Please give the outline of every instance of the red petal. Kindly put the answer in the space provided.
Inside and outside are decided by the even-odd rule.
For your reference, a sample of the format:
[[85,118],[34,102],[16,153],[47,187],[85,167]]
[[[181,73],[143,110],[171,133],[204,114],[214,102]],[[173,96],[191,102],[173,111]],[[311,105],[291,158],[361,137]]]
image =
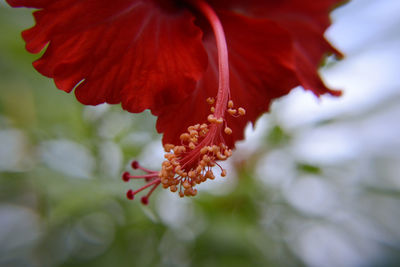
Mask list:
[[8,0],[12,6],[31,6],[42,9],[34,13],[37,25],[22,33],[30,52],[37,53],[49,43],[47,50],[42,57],[34,63],[35,68],[44,75],[53,78],[58,88],[69,92],[78,84],[75,91],[78,100],[85,104],[95,105],[105,102],[114,104],[121,102],[124,108],[132,112],[139,112],[150,108],[156,114],[164,105],[179,102],[192,92],[197,80],[199,80],[207,65],[207,58],[201,42],[202,34],[199,28],[193,24],[194,18],[190,12],[182,10],[172,13],[166,10],[154,1],[124,0],[113,0],[112,5],[107,1],[85,0],[60,0],[56,1],[24,0]]
[[[293,49],[291,39],[287,31],[274,22],[266,19],[253,19],[227,12],[219,12],[219,16],[224,27],[228,45],[230,65],[231,97],[236,107],[244,107],[247,112],[245,117],[233,118],[227,115],[228,126],[233,129],[233,134],[224,138],[229,147],[234,147],[234,141],[243,138],[243,129],[249,121],[255,121],[263,112],[267,111],[271,100],[287,93],[299,83],[294,70]],[[209,34],[204,42],[209,55],[209,66],[203,79],[198,82],[196,89],[190,97],[183,103],[167,110],[158,117],[157,128],[160,132],[164,132],[163,143],[170,143],[179,144],[179,135],[185,131],[187,126],[206,121],[210,106],[206,104],[206,97],[215,96],[218,84],[217,58],[214,38]]]
[[297,74],[302,86],[306,89],[312,90],[317,96],[325,93],[329,93],[333,95],[341,95],[340,91],[332,90],[326,87],[320,78],[317,71],[322,59],[324,55],[331,53],[341,56],[340,52],[331,46],[324,37],[324,33],[330,23],[329,13],[335,5],[344,1],[340,0],[322,0],[318,1],[310,0],[286,0],[253,10],[254,14],[262,15],[274,20],[289,31],[294,42],[296,65]]
[[324,33],[326,29],[330,24],[329,13],[335,6],[346,1],[340,0],[283,0],[276,1],[254,0],[243,1],[239,0],[210,0],[215,7],[221,9],[228,9],[243,13],[249,16],[267,18],[275,21],[281,26],[289,31],[294,42],[294,54],[296,61],[296,66],[297,74],[302,86],[306,89],[311,90],[317,95],[328,93],[335,95],[340,95],[340,91],[332,90],[326,87],[317,72],[324,55],[331,53],[341,56],[339,52],[328,43],[324,37]]

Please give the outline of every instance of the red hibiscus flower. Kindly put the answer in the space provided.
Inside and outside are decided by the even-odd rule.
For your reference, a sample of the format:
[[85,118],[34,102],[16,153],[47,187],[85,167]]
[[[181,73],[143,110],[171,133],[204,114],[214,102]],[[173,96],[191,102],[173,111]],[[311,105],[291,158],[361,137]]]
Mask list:
[[318,75],[317,70],[324,54],[329,53],[340,55],[323,37],[324,32],[330,24],[329,11],[342,0],[119,0],[6,0],[12,7],[29,7],[40,9],[34,13],[36,25],[22,33],[28,52],[37,53],[47,46],[45,54],[32,64],[43,75],[53,78],[57,87],[67,92],[74,90],[78,100],[84,104],[95,105],[102,103],[121,104],[124,109],[134,113],[149,109],[158,117],[157,130],[162,133],[166,155],[160,173],[145,169],[135,161],[131,167],[145,171],[147,175],[133,176],[126,172],[123,176],[124,180],[143,178],[149,183],[136,191],[128,190],[128,197],[132,199],[136,193],[150,187],[149,193],[141,199],[146,204],[150,195],[159,184],[174,192],[179,191],[180,196],[194,196],[197,192],[194,186],[208,179],[214,179],[213,166],[218,166],[223,177],[227,172],[219,167],[218,161],[227,159],[231,156],[235,141],[242,139],[244,127],[268,110],[271,100],[286,94],[293,88],[299,85],[319,96],[326,93],[337,96],[341,93],[327,88]]

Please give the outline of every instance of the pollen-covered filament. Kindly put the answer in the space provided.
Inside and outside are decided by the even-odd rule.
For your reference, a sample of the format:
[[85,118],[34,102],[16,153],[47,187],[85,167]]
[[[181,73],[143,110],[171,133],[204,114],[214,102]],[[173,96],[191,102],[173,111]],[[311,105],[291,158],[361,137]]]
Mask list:
[[[225,177],[227,173],[217,162],[227,160],[232,154],[232,150],[225,144],[224,135],[232,135],[232,130],[227,125],[226,120],[222,117],[216,117],[211,113],[207,118],[207,123],[193,125],[188,127],[186,132],[180,135],[181,145],[166,144],[164,148],[166,152],[165,157],[166,160],[162,163],[162,169],[160,173],[161,183],[164,188],[168,188],[173,192],[179,191],[179,196],[195,196],[198,190],[193,187],[209,179],[213,180],[215,176],[213,172],[213,167],[218,166],[221,176]],[[242,108],[238,108],[242,112],[236,112],[231,116],[237,116],[244,115],[246,111]],[[233,108],[233,102],[229,101],[228,106],[225,110],[230,114],[228,110]],[[210,104],[214,103],[214,99],[210,98],[206,100]]]

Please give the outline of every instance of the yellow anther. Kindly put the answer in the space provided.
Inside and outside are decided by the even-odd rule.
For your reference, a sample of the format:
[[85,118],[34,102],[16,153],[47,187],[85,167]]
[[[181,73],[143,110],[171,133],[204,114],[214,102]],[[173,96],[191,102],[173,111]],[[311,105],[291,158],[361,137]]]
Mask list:
[[167,184],[162,184],[162,186],[165,190],[166,189],[170,186]]
[[240,107],[238,110],[239,115],[243,116],[244,115],[246,114],[246,110],[244,108]]
[[189,126],[187,129],[188,132],[195,130],[198,130],[200,128],[200,124],[195,124],[197,125]]
[[171,151],[175,146],[172,144],[165,144],[164,147],[164,151],[167,152]]
[[191,191],[191,195],[194,196],[198,195],[197,194],[197,189],[192,189]]
[[184,197],[184,193],[181,191],[180,190],[179,195],[182,199]]
[[183,146],[175,146],[173,150],[175,154],[180,154],[185,152],[186,150],[187,149]]
[[233,108],[234,106],[234,104],[232,100],[229,100],[228,103],[228,108]]
[[213,180],[215,177],[212,171],[209,170],[209,172],[208,170],[204,176],[209,179]]
[[176,166],[174,171],[177,172],[175,173],[181,172],[181,166],[179,165],[177,166]]
[[175,158],[174,157],[171,161],[171,163],[173,166],[177,166],[180,165],[177,159]]
[[206,147],[201,148],[200,153],[203,154],[207,153],[208,151],[208,147],[204,146]]
[[190,135],[188,133],[184,133],[180,135],[180,140],[184,141],[188,141],[190,139]]
[[227,173],[225,169],[223,169],[221,173],[221,176],[224,177],[228,174]]
[[224,153],[225,156],[230,157],[232,155],[232,151],[230,148],[229,150],[225,150]]
[[215,112],[215,107],[212,106],[210,109],[210,112],[213,113]]
[[224,130],[225,134],[230,135],[232,134],[232,129],[228,127],[227,128],[226,126]]
[[191,194],[191,190],[188,188],[184,190],[184,195],[186,196],[190,196]]
[[196,176],[196,172],[192,170],[188,172],[188,177],[191,178],[195,178]]
[[216,154],[218,154],[216,153],[220,151],[220,147],[216,145],[213,145],[212,148],[213,153]]
[[202,137],[203,137],[207,134],[208,130],[206,129],[202,129],[201,131],[200,129],[199,136]]
[[198,135],[198,131],[196,130],[191,130],[189,131],[190,137],[197,137]]
[[196,146],[193,142],[190,142],[189,144],[189,148],[192,150],[194,150]]
[[236,109],[232,109],[230,108],[227,110],[230,115],[235,115],[237,111]]
[[160,178],[166,178],[168,175],[167,171],[163,169],[161,169],[161,171],[159,173]]
[[165,169],[166,171],[170,171],[175,167],[171,165],[167,167],[165,167]]
[[163,161],[162,164],[163,167],[167,167],[171,165],[172,164],[168,161]]
[[216,155],[219,160],[225,160],[227,157],[225,155],[221,154],[222,153],[218,151]]
[[182,184],[182,186],[186,189],[190,188],[191,186],[191,184],[187,181],[189,180],[185,180]]
[[223,123],[223,118],[218,118],[217,120],[216,118],[216,123],[221,124]]
[[209,156],[205,155],[204,155],[202,159],[207,165],[210,161],[211,160]]
[[214,105],[215,99],[212,97],[208,97],[210,98],[206,98],[208,99],[206,100],[208,104],[212,105],[213,103]]
[[198,165],[196,169],[197,174],[200,174],[202,170],[203,169],[201,165]]
[[170,185],[170,191],[172,192],[176,192],[178,189],[176,185],[172,185],[171,187]]
[[209,114],[207,118],[207,120],[211,123],[215,123],[217,120],[214,116],[213,114]]
[[164,157],[168,160],[170,161],[176,157],[176,155],[174,154],[165,154]]

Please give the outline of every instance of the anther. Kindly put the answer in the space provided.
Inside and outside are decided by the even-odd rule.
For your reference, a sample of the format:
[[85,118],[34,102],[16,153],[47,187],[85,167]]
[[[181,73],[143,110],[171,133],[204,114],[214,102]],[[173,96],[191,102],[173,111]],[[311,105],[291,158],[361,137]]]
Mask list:
[[200,153],[203,154],[207,153],[208,151],[208,147],[203,147],[202,149],[201,147]]
[[198,132],[195,130],[191,130],[190,132],[189,130],[190,137],[197,137],[198,136]]
[[230,148],[229,150],[225,150],[224,153],[224,155],[228,157],[232,156],[232,151]]
[[213,145],[212,148],[213,153],[215,154],[220,151],[220,147],[216,145]]
[[197,194],[197,189],[192,189],[192,196],[196,196]]
[[238,110],[239,115],[243,116],[244,114],[245,116],[246,112],[244,108],[240,107]]
[[208,99],[206,100],[208,104],[212,105],[213,104],[215,103],[215,99],[212,97],[208,97],[210,98],[206,98]]
[[227,128],[226,126],[224,130],[225,134],[230,135],[232,134],[232,129],[228,127]]
[[196,177],[196,172],[192,170],[188,172],[188,173],[189,178],[193,178],[192,179]]
[[194,146],[196,145],[192,142],[189,143],[189,148],[192,150],[194,150],[196,146]]
[[234,106],[234,104],[232,100],[229,100],[228,103],[228,108],[233,108]]
[[191,187],[191,185],[187,180],[182,183],[184,184],[182,184],[185,189],[187,189]]
[[234,109],[229,108],[228,111],[229,114],[233,116],[234,115],[238,112],[236,111],[238,110]]
[[213,114],[209,114],[207,118],[207,120],[211,123],[216,123],[217,119],[215,118]]
[[176,166],[176,167],[174,171],[177,173],[181,172],[181,166],[180,165]]
[[218,151],[216,155],[219,160],[225,160],[227,157],[225,155],[221,154],[222,153]]
[[210,170],[206,172],[205,177],[209,179],[213,180],[215,177],[212,171],[211,172]]
[[165,144],[164,147],[164,151],[166,152],[170,152],[175,146],[172,144]]
[[196,169],[197,174],[200,174],[202,170],[202,166],[200,165],[198,165]]
[[211,160],[209,156],[205,155],[204,155],[202,159],[207,165]]
[[225,177],[227,174],[226,170],[224,168],[221,173],[221,177]]
[[[180,135],[180,140],[183,141],[188,141],[190,139],[190,135],[188,133],[184,133]],[[170,151],[165,151],[168,152]]]

